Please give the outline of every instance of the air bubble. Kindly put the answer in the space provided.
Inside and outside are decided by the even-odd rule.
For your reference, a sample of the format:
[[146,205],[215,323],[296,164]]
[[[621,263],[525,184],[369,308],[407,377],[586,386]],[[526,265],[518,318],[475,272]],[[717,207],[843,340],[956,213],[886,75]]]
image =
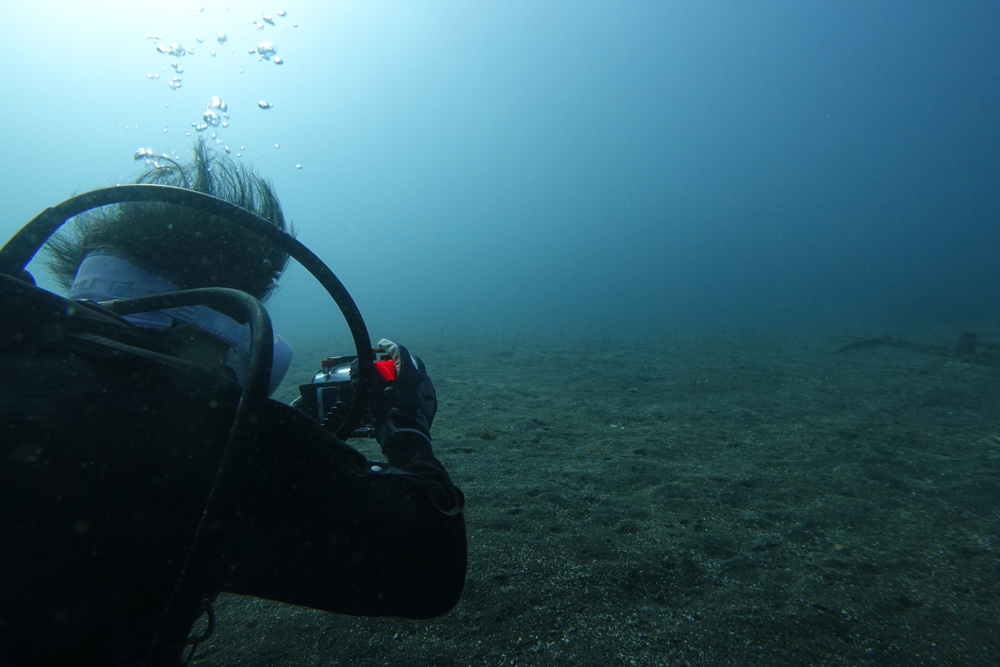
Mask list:
[[197,42],[199,43],[203,43],[203,39],[201,36],[197,36],[196,39]]
[[263,15],[263,20],[267,23],[271,25],[275,25],[273,18],[271,15]]
[[162,38],[161,35],[154,34],[150,33],[149,33],[145,35],[147,39],[158,40]]
[[148,73],[147,76],[148,79],[155,79],[159,78],[159,74],[157,73]]
[[145,148],[139,147],[133,155],[133,159],[137,161],[154,155],[153,151],[149,148]]
[[225,43],[228,39],[227,35],[224,33],[222,33],[217,36],[217,40],[220,44]]
[[209,108],[214,110],[218,110],[224,113],[228,111],[228,106],[226,102],[222,100],[217,96],[213,96],[208,104]]
[[212,57],[216,57],[216,52],[214,50],[210,50],[210,54]]
[[286,16],[287,12],[283,10],[281,10],[277,12],[278,17],[282,17]]
[[283,59],[279,56],[275,56],[273,60],[274,63],[278,65],[282,65],[284,63]]
[[269,109],[273,108],[273,104],[268,103],[264,100],[260,100],[258,103],[258,107],[262,109]]
[[280,148],[279,144],[276,143],[275,146],[276,149],[279,149]]
[[297,169],[302,169],[302,165],[300,164],[296,164],[295,167]]
[[168,84],[171,88],[176,90],[181,87],[181,79],[178,77],[174,77]]
[[268,41],[264,41],[259,44],[257,48],[257,52],[263,59],[267,60],[276,53],[276,47],[272,43]]

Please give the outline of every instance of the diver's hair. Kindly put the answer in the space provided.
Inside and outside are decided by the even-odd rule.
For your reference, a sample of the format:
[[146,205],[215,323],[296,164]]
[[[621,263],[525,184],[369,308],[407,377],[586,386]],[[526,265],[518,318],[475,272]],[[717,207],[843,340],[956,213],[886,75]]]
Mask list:
[[[47,242],[45,261],[47,267],[59,284],[69,290],[81,262],[92,250],[107,249],[136,265],[185,289],[207,287],[229,287],[244,291],[262,300],[266,299],[277,286],[277,279],[288,264],[288,255],[267,241],[229,221],[192,208],[160,203],[126,203],[94,210],[81,215]],[[194,160],[184,165],[171,159],[155,158],[154,166],[135,179],[135,183],[177,186],[209,194],[254,212],[279,228],[294,235],[295,231],[290,224],[286,226],[280,203],[270,182],[243,165],[237,165],[227,156],[212,152],[201,139],[194,146]]]

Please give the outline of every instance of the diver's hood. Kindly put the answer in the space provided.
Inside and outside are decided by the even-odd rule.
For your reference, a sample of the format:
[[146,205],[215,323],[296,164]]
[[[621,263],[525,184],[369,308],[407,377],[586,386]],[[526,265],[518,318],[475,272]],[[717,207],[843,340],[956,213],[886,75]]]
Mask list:
[[[178,286],[131,263],[106,248],[89,252],[80,265],[67,297],[72,300],[88,299],[99,302],[120,299],[130,299],[155,295],[179,290]],[[167,330],[175,320],[194,324],[226,343],[230,351],[226,362],[235,372],[241,386],[247,373],[251,335],[249,325],[241,323],[205,305],[193,305],[123,316],[134,326],[157,330]],[[293,354],[291,346],[281,335],[274,336],[273,359],[268,396],[277,389],[289,368]]]

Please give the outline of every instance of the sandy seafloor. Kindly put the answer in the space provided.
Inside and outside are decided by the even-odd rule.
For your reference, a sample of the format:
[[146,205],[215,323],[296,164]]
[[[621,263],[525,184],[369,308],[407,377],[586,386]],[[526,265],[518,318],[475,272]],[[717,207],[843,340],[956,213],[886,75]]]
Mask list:
[[[885,346],[833,354],[850,337],[758,334],[746,329],[691,336],[652,336],[643,341],[591,340],[522,335],[517,341],[441,337],[401,341],[426,360],[441,403],[433,431],[436,452],[466,496],[470,570],[462,601],[449,615],[430,621],[352,618],[232,595],[217,599],[218,630],[197,652],[195,665],[219,665],[998,665],[1000,655],[1000,367]],[[297,356],[289,377],[307,380],[323,357],[350,351],[343,341],[294,341]],[[913,335],[914,340],[952,345],[957,333]],[[288,381],[276,397],[288,400],[296,394]],[[378,457],[370,443],[361,443],[370,457]]]

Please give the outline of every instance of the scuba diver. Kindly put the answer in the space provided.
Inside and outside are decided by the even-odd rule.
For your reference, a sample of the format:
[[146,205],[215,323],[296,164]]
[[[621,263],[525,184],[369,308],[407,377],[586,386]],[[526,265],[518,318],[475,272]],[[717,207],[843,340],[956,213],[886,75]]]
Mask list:
[[[211,603],[220,592],[250,595],[342,614],[422,619],[442,615],[456,605],[464,585],[467,559],[462,495],[432,452],[430,429],[438,403],[423,361],[385,338],[373,349],[356,305],[331,271],[295,239],[269,182],[199,143],[188,165],[163,156],[133,184],[86,192],[43,212],[13,237],[0,252],[0,665],[179,665],[205,636],[188,636],[204,613],[213,624]],[[299,408],[269,399],[291,362],[291,346],[274,334],[261,303],[272,293],[291,255],[317,278],[338,304],[351,329],[357,356],[346,358],[338,383],[304,384]],[[50,272],[68,290],[66,299],[37,287],[24,267],[45,244]],[[360,434],[377,438],[387,462],[371,462],[343,440]]]

